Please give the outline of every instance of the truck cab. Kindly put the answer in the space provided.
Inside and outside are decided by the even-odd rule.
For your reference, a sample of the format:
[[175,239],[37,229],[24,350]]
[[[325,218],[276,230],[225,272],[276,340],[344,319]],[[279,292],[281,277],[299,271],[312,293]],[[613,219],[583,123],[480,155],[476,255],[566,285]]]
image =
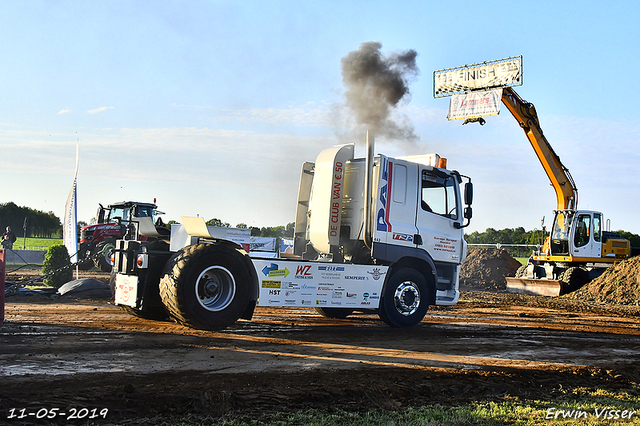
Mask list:
[[[344,145],[325,150],[314,164],[309,163],[304,167],[300,187],[298,214],[296,218],[296,233],[295,254],[307,259],[390,265],[398,269],[407,264],[413,265],[423,273],[433,290],[432,299],[433,304],[454,305],[459,298],[458,281],[459,266],[466,257],[467,245],[463,237],[463,229],[471,216],[471,184],[467,181],[465,195],[460,187],[464,179],[458,172],[444,168],[446,161],[436,154],[396,158],[380,155],[373,159],[371,214],[366,214],[366,159],[353,158],[354,145]],[[371,237],[366,236],[366,229],[371,229]],[[365,217],[370,217],[370,224],[365,223]]]
[[[446,169],[446,162],[437,155],[397,158],[374,154],[368,137],[366,158],[354,158],[355,144],[337,146],[323,150],[313,162],[303,163],[298,195],[293,254],[282,259],[250,257],[239,242],[208,227],[202,217],[182,217],[182,224],[172,225],[170,243],[164,248],[133,240],[118,240],[114,252],[114,270],[112,284],[116,302],[134,315],[150,318],[168,314],[179,323],[192,327],[213,330],[225,328],[240,318],[251,319],[256,306],[281,307],[312,307],[325,317],[344,318],[355,312],[376,313],[385,323],[395,327],[410,327],[420,323],[431,305],[454,305],[459,297],[459,268],[467,253],[462,231],[471,218],[472,189],[469,177],[462,192],[460,186],[464,179],[457,171]],[[150,218],[138,220],[139,235],[155,235]]]

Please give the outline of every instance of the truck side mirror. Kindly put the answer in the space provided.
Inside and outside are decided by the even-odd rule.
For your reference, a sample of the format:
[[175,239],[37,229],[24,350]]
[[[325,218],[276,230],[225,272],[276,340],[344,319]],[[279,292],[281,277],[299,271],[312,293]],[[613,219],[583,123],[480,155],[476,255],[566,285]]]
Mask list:
[[465,184],[464,193],[464,201],[466,205],[471,205],[473,200],[473,185],[470,181]]
[[472,217],[472,208],[470,207],[466,207],[464,210],[464,218],[468,220],[470,220]]

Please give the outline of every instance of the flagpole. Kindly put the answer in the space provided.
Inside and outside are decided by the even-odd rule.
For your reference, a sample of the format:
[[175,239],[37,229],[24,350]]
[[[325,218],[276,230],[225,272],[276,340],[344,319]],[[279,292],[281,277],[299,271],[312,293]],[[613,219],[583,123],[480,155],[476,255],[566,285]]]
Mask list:
[[74,263],[76,263],[76,279],[79,279],[78,254],[77,215],[77,179],[79,163],[79,138],[76,145],[76,163],[73,183],[65,205],[65,215],[63,225],[63,241],[65,246],[70,254],[70,260]]
[[78,253],[78,246],[77,223],[77,177],[79,165],[79,138],[77,138],[76,149],[76,161],[74,182],[76,195],[76,201],[74,204],[75,213],[74,211],[75,222],[74,225],[75,233],[74,231],[75,237],[75,250],[76,256],[75,254],[76,268],[75,266],[76,274],[76,280],[80,279],[79,278],[79,267],[78,262],[79,258]]

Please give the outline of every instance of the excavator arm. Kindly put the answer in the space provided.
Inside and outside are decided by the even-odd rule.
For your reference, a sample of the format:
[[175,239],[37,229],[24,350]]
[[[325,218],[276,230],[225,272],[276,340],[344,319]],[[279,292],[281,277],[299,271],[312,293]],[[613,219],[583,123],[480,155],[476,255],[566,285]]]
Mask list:
[[510,87],[503,88],[502,101],[517,121],[525,133],[545,171],[556,193],[558,210],[573,210],[577,209],[578,195],[576,185],[568,170],[561,162],[559,157],[555,152],[545,137],[539,123],[534,104],[525,101]]

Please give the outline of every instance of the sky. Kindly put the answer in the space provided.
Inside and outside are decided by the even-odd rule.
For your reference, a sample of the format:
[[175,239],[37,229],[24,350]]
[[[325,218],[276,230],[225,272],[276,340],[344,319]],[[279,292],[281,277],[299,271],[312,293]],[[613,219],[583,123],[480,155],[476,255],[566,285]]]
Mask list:
[[640,123],[636,112],[640,91],[637,84],[640,3],[633,0],[602,3],[567,0],[528,2],[496,1],[304,1],[201,1],[0,1],[0,203],[10,202],[62,216],[73,179],[78,145],[78,220],[90,222],[99,206],[125,200],[156,201],[165,221],[196,215],[259,227],[284,225],[294,220],[301,163],[314,160],[321,150],[342,143],[357,143],[356,155],[362,157],[364,136],[345,128],[345,92],[341,72],[341,59],[367,42],[379,42],[384,55],[415,49],[418,74],[410,80],[410,95],[393,111],[394,116],[410,120],[418,137],[415,141],[376,140],[376,152],[392,156],[437,153],[448,159],[448,167],[472,178],[474,185],[473,219],[466,232],[521,227],[531,231],[551,224],[556,195],[522,130],[505,108],[483,126],[446,120],[449,98],[433,98],[433,71],[441,69],[523,55],[523,85],[514,89],[535,106],[545,135],[573,176],[579,191],[579,208],[603,211],[612,228],[640,234],[638,221],[640,177]]

